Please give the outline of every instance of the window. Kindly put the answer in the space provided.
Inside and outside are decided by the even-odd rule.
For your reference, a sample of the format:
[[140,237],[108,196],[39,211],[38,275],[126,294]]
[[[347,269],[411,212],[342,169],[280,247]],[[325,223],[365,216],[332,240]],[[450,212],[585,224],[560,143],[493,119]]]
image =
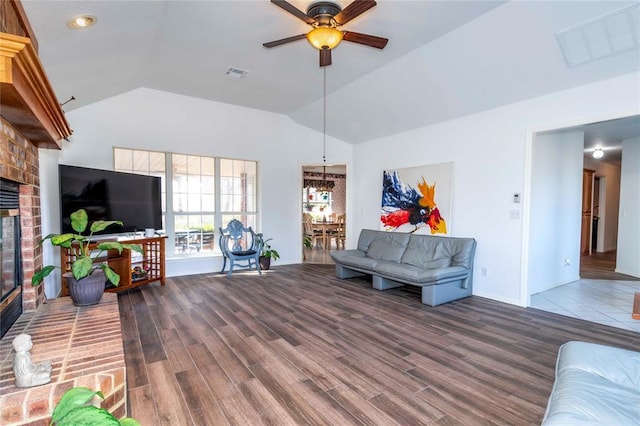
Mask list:
[[215,159],[211,157],[192,156],[188,155],[172,154],[172,187],[175,239],[175,250],[180,253],[201,252],[214,251],[215,211]]
[[163,193],[163,204],[165,231],[168,236],[167,252],[180,255],[217,252],[215,232],[218,227],[226,225],[230,220],[235,218],[256,229],[257,219],[257,162],[253,161],[190,155],[114,148],[114,170],[153,175],[162,177]]
[[238,219],[246,226],[251,226],[255,231],[257,214],[256,207],[257,193],[256,189],[257,173],[257,163],[253,161],[236,160],[228,159],[220,159],[220,182],[222,223],[226,224],[233,219]]
[[323,191],[319,191],[314,187],[303,188],[303,201],[304,199],[303,211],[312,215],[314,220],[320,221],[324,218],[327,218],[333,215],[333,207],[332,192]]

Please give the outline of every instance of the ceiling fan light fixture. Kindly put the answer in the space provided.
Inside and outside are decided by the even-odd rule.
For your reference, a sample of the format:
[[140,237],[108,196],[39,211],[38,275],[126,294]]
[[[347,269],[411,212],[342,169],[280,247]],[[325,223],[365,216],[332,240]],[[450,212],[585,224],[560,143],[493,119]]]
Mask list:
[[596,159],[600,159],[604,156],[604,152],[602,148],[601,147],[597,147],[594,151],[592,155],[594,156],[592,157]]
[[344,35],[342,31],[332,27],[320,27],[312,29],[307,35],[307,38],[311,45],[318,49],[318,50],[331,49],[335,48],[342,40]]

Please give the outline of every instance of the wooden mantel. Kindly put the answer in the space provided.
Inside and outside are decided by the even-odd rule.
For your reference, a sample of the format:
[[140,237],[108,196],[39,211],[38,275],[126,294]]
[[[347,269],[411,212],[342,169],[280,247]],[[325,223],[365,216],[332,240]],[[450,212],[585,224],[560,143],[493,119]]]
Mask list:
[[39,147],[61,149],[63,140],[71,135],[72,131],[66,119],[40,61],[36,50],[29,38],[7,33],[0,32],[0,114],[28,139]]

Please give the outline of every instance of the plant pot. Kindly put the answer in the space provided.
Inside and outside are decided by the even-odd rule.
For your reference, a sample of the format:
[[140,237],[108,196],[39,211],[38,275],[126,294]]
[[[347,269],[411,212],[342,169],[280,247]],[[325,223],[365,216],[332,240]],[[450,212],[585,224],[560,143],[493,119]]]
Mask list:
[[260,256],[259,259],[260,266],[261,270],[269,270],[270,268],[271,259],[270,257]]
[[68,291],[74,305],[79,306],[89,306],[99,303],[104,292],[106,277],[102,270],[95,270],[92,274],[78,281],[73,276],[71,272],[63,274],[66,280]]

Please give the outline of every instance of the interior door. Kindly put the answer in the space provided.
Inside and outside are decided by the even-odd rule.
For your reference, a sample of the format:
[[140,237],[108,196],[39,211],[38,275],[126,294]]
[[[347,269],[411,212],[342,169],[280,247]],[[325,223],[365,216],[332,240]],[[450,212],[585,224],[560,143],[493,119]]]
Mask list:
[[583,169],[582,190],[582,208],[581,231],[581,239],[580,250],[582,255],[589,255],[591,250],[591,239],[593,194],[593,181],[595,170]]

